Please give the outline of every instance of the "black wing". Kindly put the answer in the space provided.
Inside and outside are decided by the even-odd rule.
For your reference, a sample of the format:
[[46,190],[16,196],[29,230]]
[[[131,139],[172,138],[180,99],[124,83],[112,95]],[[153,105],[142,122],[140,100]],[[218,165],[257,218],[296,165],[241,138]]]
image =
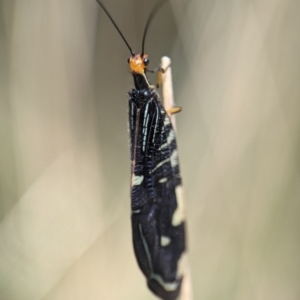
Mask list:
[[185,247],[184,230],[184,219],[182,201],[181,177],[180,177],[175,134],[169,119],[159,99],[158,95],[154,90],[140,91],[134,90],[129,101],[129,111],[131,146],[131,157],[132,161],[131,172],[132,177],[131,188],[133,242],[136,256],[140,267],[148,281],[148,285],[153,292],[163,299],[168,300],[176,299],[179,293],[182,279],[178,264],[184,254]]

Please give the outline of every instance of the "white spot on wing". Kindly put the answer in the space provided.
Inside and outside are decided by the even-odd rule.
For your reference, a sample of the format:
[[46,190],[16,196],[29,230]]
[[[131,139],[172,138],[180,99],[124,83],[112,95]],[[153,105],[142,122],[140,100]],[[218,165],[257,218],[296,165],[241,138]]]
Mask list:
[[173,226],[177,226],[181,224],[184,220],[185,217],[184,212],[184,204],[183,189],[180,185],[175,188],[177,207],[172,217],[172,224]]
[[144,236],[141,224],[139,224],[139,231],[147,258],[149,265],[149,267],[151,271],[150,278],[156,280],[165,291],[174,291],[177,289],[179,282],[175,281],[176,282],[165,282],[162,277],[158,274],[153,273],[153,267],[150,252],[147,242]]
[[142,182],[144,178],[144,176],[142,175],[139,176],[134,174],[132,176],[132,186],[140,185]]
[[165,236],[161,236],[160,243],[162,247],[164,247],[170,244],[171,240],[169,237]]
[[167,178],[165,176],[163,179],[162,177],[159,181],[159,183],[163,183],[167,181]]
[[148,113],[146,115],[147,110],[148,111],[148,107],[149,103],[147,106],[147,109],[145,111],[143,126],[143,133],[142,131],[143,137],[143,151],[145,151],[146,144],[147,138],[148,125],[149,119],[149,115]]
[[143,127],[145,127],[145,120],[147,119],[145,119],[148,114],[149,103],[147,103],[145,108],[144,117]]
[[142,226],[139,222],[139,229],[140,237],[141,237],[145,252],[146,252],[147,259],[149,264],[149,269],[150,267],[151,271],[153,270],[151,257],[149,248],[146,240],[143,233]]

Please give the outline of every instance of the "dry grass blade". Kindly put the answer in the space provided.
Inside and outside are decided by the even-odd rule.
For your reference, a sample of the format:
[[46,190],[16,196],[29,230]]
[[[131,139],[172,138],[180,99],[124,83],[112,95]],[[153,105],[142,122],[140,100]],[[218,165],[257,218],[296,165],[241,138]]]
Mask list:
[[[162,90],[163,100],[164,106],[167,112],[173,109],[175,105],[174,104],[173,88],[172,79],[171,65],[171,61],[169,57],[164,56],[161,60],[161,67],[166,71],[162,75]],[[191,275],[189,263],[188,258],[185,261],[184,278],[181,291],[180,300],[193,300],[192,292]],[[175,114],[169,114],[174,129],[176,132],[176,125]]]

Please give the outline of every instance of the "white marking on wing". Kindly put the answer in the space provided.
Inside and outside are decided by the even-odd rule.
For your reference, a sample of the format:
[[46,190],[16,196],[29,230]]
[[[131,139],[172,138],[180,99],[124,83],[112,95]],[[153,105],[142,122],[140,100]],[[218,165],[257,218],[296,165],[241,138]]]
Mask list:
[[137,175],[133,174],[132,177],[132,186],[136,186],[141,184],[143,182],[144,176],[142,175],[138,176],[140,175]]
[[146,144],[147,138],[148,125],[149,119],[149,115],[148,113],[145,119],[145,115],[144,117],[143,130],[142,135],[143,133],[143,151],[145,151]]
[[166,126],[170,124],[170,120],[168,116],[166,114],[164,121],[164,125]]
[[175,188],[176,197],[177,207],[173,214],[172,219],[172,224],[173,226],[177,226],[181,224],[184,220],[185,219],[184,208],[184,202],[183,189],[180,185]]
[[152,273],[151,276],[151,278],[155,280],[163,287],[165,291],[169,292],[174,291],[177,289],[179,282],[165,282],[161,276],[157,274]]
[[172,168],[173,167],[174,167],[178,165],[178,156],[176,148],[172,153],[170,159]]
[[162,144],[159,148],[159,150],[161,150],[167,147],[168,145],[167,141],[166,143]]
[[167,138],[167,144],[169,145],[175,138],[175,134],[173,130],[171,129]]
[[168,180],[165,176],[163,179],[162,177],[159,181],[159,183],[163,183],[167,181]]
[[161,236],[160,243],[162,247],[164,247],[170,244],[171,240],[170,237],[165,236]]

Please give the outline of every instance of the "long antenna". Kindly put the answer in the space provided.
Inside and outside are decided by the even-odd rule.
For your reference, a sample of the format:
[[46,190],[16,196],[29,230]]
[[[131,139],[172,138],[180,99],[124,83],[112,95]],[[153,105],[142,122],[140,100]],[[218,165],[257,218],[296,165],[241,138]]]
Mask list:
[[135,55],[133,51],[127,41],[122,33],[113,19],[103,4],[100,0],[96,0],[101,7],[104,11],[113,24],[120,35],[127,46],[132,56],[134,56]]
[[144,31],[142,43],[142,49],[141,58],[144,54],[144,52],[145,40],[147,32],[153,18],[156,14],[157,12],[165,2],[169,1],[167,0],[160,0],[155,6],[151,12],[147,21]]

